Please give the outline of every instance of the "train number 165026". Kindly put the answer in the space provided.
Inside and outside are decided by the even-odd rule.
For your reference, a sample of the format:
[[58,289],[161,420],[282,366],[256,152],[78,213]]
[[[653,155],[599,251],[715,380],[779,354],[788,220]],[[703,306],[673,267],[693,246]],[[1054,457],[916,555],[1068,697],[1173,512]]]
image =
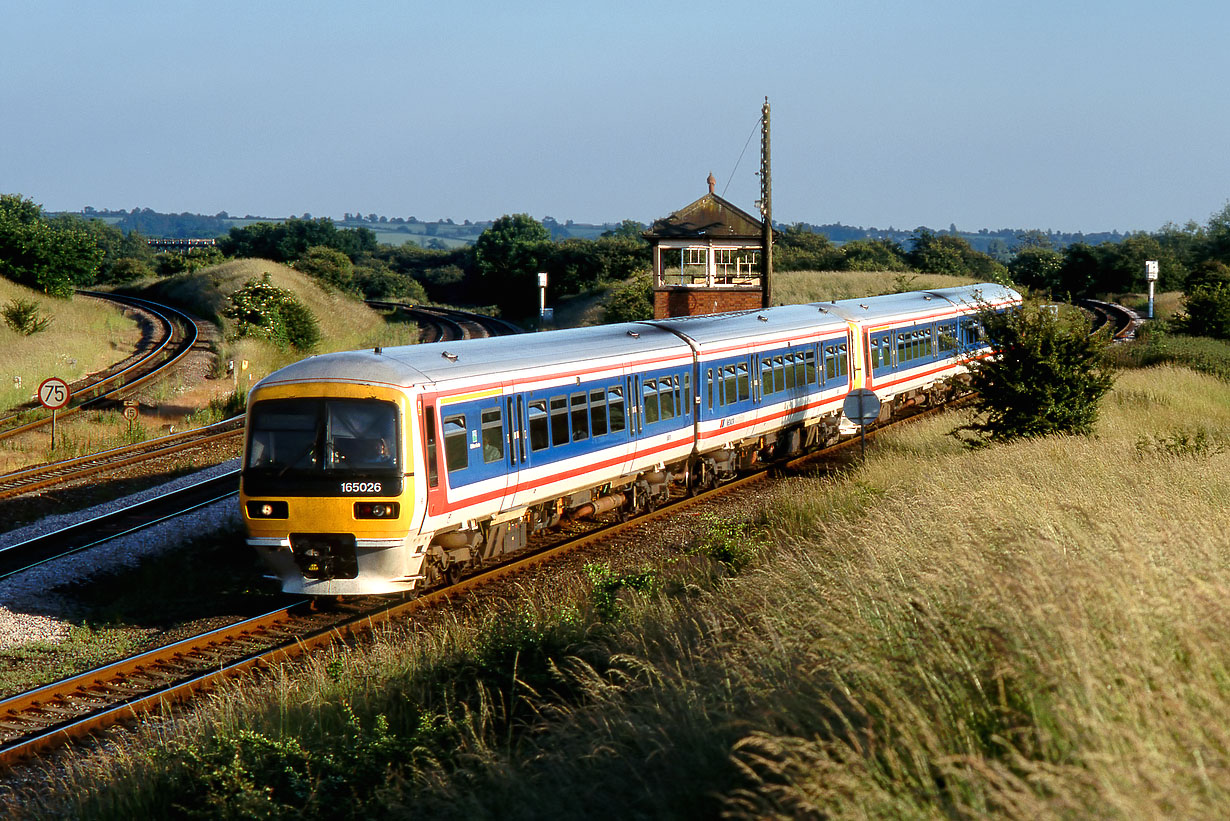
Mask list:
[[341,493],[380,493],[383,485],[379,482],[341,482]]

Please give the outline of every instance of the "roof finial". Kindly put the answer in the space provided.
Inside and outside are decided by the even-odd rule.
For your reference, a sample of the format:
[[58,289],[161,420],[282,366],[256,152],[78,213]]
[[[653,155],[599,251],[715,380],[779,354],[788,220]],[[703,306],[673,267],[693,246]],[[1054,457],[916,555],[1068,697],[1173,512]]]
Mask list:
[[708,186],[710,195],[715,194],[715,187],[717,181],[711,171],[707,179]]

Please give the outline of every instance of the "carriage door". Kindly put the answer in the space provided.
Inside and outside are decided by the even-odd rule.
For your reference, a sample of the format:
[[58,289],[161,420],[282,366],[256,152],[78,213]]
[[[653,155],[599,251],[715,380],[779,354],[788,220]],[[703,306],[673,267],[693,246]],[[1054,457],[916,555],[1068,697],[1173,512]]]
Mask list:
[[441,458],[442,449],[434,397],[423,402],[420,418],[420,428],[422,432],[423,454],[426,477],[425,490],[427,503],[426,507],[428,516],[439,515],[444,509],[446,504],[445,483],[441,480],[442,472]]
[[531,479],[529,468],[529,455],[530,441],[527,425],[527,402],[525,394],[519,393],[514,396],[508,396],[505,401],[506,421],[506,429],[508,433],[506,461],[508,482],[506,486],[504,508],[508,509],[527,502],[530,495],[529,490],[522,490]]
[[623,387],[626,424],[626,441],[622,471],[628,473],[635,469],[636,455],[644,424],[642,411],[641,380],[638,375],[630,375],[625,378]]

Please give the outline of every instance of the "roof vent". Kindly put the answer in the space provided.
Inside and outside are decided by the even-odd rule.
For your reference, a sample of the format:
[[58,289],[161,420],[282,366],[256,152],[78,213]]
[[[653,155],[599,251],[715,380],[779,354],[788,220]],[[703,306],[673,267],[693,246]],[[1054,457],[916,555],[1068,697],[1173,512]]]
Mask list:
[[928,294],[924,294],[922,298],[926,301],[930,301],[932,298],[932,296]]
[[640,335],[639,333],[631,330],[627,331],[628,336],[634,339],[638,339]]
[[869,310],[869,305],[860,303],[859,307],[865,310]]
[[447,351],[442,351],[442,357],[451,362],[456,362],[458,359],[458,355],[451,353]]
[[761,314],[757,316],[757,320],[764,322],[768,322],[768,318]]

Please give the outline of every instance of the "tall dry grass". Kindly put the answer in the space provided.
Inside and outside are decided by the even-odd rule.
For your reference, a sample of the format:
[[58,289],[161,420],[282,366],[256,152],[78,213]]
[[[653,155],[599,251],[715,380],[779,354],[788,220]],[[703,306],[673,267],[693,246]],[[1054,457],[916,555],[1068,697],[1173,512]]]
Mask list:
[[939,275],[891,272],[841,271],[793,271],[773,273],[774,303],[789,304],[857,298],[895,292],[969,285],[977,281],[970,278]]
[[[28,808],[96,817],[158,816],[181,810],[328,818],[330,789],[349,790],[345,809],[359,816],[471,818],[604,817],[782,817],[1209,818],[1230,811],[1230,615],[1225,608],[1230,586],[1230,384],[1178,368],[1124,372],[1108,398],[1095,437],[1042,439],[970,452],[946,434],[959,420],[942,416],[872,440],[867,463],[841,478],[796,478],[765,510],[760,524],[775,546],[740,574],[726,575],[685,552],[659,566],[658,594],[623,598],[620,618],[602,621],[583,582],[527,590],[515,606],[475,604],[469,615],[430,631],[390,630],[375,645],[313,660],[307,673],[287,671],[258,690],[226,690],[171,735],[145,729],[146,752],[58,771],[58,791],[28,796]],[[351,781],[331,782],[329,762],[353,760]]]
[[[0,320],[0,412],[30,400],[43,380],[54,375],[71,382],[125,358],[132,352],[139,337],[136,322],[124,316],[118,308],[87,297],[75,296],[66,300],[49,297],[0,277],[0,308],[14,299],[37,303],[42,315],[53,319],[45,330],[29,336],[21,335]],[[21,378],[18,387],[15,377]]]

